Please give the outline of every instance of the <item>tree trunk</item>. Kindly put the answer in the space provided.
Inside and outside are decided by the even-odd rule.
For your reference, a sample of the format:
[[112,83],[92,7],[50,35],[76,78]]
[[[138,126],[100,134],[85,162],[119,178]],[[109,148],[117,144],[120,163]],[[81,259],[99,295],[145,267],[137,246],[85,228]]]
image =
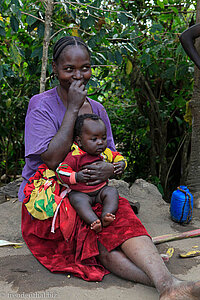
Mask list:
[[[141,114],[148,117],[149,121],[150,128],[151,148],[151,154],[149,158],[150,162],[151,174],[152,176],[156,176],[158,177],[163,188],[165,194],[167,195],[165,187],[165,179],[167,174],[168,168],[166,156],[167,134],[167,126],[160,116],[160,112],[156,97],[154,94],[148,81],[141,72],[137,66],[133,61],[134,69],[132,75],[131,81],[133,86],[138,87],[139,92],[135,92],[138,108]],[[149,108],[147,105],[147,101],[149,101]]]
[[[194,83],[193,94],[191,102],[191,108],[193,121],[192,122],[192,126],[191,149],[191,153],[189,166],[189,170],[187,180],[187,184],[193,194],[195,202],[195,206],[200,208],[200,72],[196,66],[195,65],[194,76]],[[197,1],[197,6],[196,10],[197,14],[196,22],[200,24],[200,0]],[[199,54],[200,52],[200,38],[198,38],[195,42],[195,46]]]
[[43,43],[43,51],[42,64],[40,82],[40,93],[44,92],[45,91],[46,79],[46,72],[48,60],[48,51],[50,39],[51,23],[51,19],[53,11],[54,4],[54,0],[46,0],[45,2],[46,6],[45,15],[45,27]]

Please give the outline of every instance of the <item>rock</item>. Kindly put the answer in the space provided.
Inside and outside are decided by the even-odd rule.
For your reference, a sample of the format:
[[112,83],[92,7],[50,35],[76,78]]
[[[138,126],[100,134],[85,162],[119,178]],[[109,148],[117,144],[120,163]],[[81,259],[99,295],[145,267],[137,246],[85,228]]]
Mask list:
[[2,195],[0,192],[0,204],[7,201],[6,195],[2,193]]
[[196,193],[193,193],[194,200],[194,204],[193,204],[195,208],[196,208],[200,209],[200,193],[198,192],[194,192]]
[[160,200],[163,202],[162,196],[160,192],[158,190],[156,186],[142,179],[137,179],[132,185],[130,188],[130,193],[134,201],[139,201],[145,199],[152,198]]
[[23,179],[21,177],[7,184],[0,188],[0,203],[2,203],[10,199],[11,198],[17,198],[18,196],[18,191],[21,183]]
[[21,209],[22,203],[18,201],[12,202],[14,201],[5,201],[7,202],[1,204],[0,207],[0,214],[1,234],[1,239],[18,242],[22,241],[21,226]]
[[126,198],[129,202],[132,208],[136,214],[139,212],[140,206],[139,202],[133,196],[130,191],[129,184],[126,182],[122,180],[121,180],[111,179],[113,180],[109,180],[109,186],[113,186],[117,188],[118,191],[120,196]]

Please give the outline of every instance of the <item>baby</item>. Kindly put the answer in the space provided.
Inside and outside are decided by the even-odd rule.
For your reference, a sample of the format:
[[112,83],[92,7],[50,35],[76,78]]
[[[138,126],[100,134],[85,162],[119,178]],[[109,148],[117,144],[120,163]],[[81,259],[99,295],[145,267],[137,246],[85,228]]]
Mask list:
[[[66,184],[70,187],[71,191],[69,194],[69,199],[70,203],[74,208],[82,219],[97,233],[102,230],[102,226],[105,227],[109,225],[115,218],[115,214],[118,208],[118,200],[119,196],[116,188],[108,186],[106,181],[96,185],[90,185],[87,183],[92,182],[92,176],[87,169],[81,169],[86,165],[99,161],[104,160],[113,164],[114,168],[114,174],[119,175],[124,171],[126,164],[125,158],[118,152],[114,152],[107,148],[107,139],[106,126],[100,117],[94,114],[85,114],[79,116],[76,121],[74,129],[74,140],[75,142],[72,146],[72,151],[68,153],[65,159],[58,167],[55,174],[62,184]],[[92,208],[97,203],[102,203],[103,207],[101,216],[101,220],[97,217]]]

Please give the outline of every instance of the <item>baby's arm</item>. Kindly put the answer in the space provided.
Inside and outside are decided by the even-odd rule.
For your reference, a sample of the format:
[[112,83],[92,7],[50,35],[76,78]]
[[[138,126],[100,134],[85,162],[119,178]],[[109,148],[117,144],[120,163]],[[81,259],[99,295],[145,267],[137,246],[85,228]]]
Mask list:
[[76,172],[71,168],[71,166],[65,162],[61,162],[57,168],[55,173],[57,178],[62,184],[66,184],[69,185],[75,183],[76,183],[75,176]]
[[65,161],[61,163],[60,164],[56,170],[56,176],[60,181],[63,185],[64,184],[70,185],[75,184],[78,182],[87,182],[89,179],[90,178],[88,173],[87,170],[82,170],[78,172],[75,172],[70,165],[65,162],[67,161]]

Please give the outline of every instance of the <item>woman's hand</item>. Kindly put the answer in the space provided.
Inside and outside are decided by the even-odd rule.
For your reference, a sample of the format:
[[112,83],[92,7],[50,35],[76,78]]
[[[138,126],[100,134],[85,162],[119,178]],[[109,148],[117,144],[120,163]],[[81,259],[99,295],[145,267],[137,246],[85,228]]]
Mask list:
[[92,185],[90,186],[96,185],[107,180],[112,176],[114,175],[114,166],[113,164],[101,161],[88,165],[85,165],[83,168],[84,172],[85,170],[89,176],[89,182],[86,184],[88,185]]
[[90,176],[87,171],[87,169],[83,169],[85,170],[82,170],[76,173],[76,181],[79,182],[88,182],[90,180]]
[[74,111],[74,108],[76,108],[79,110],[80,108],[83,104],[85,100],[87,94],[87,90],[85,88],[85,84],[84,86],[83,80],[74,80],[71,84],[68,91],[68,100],[67,102],[68,108],[72,107]]

